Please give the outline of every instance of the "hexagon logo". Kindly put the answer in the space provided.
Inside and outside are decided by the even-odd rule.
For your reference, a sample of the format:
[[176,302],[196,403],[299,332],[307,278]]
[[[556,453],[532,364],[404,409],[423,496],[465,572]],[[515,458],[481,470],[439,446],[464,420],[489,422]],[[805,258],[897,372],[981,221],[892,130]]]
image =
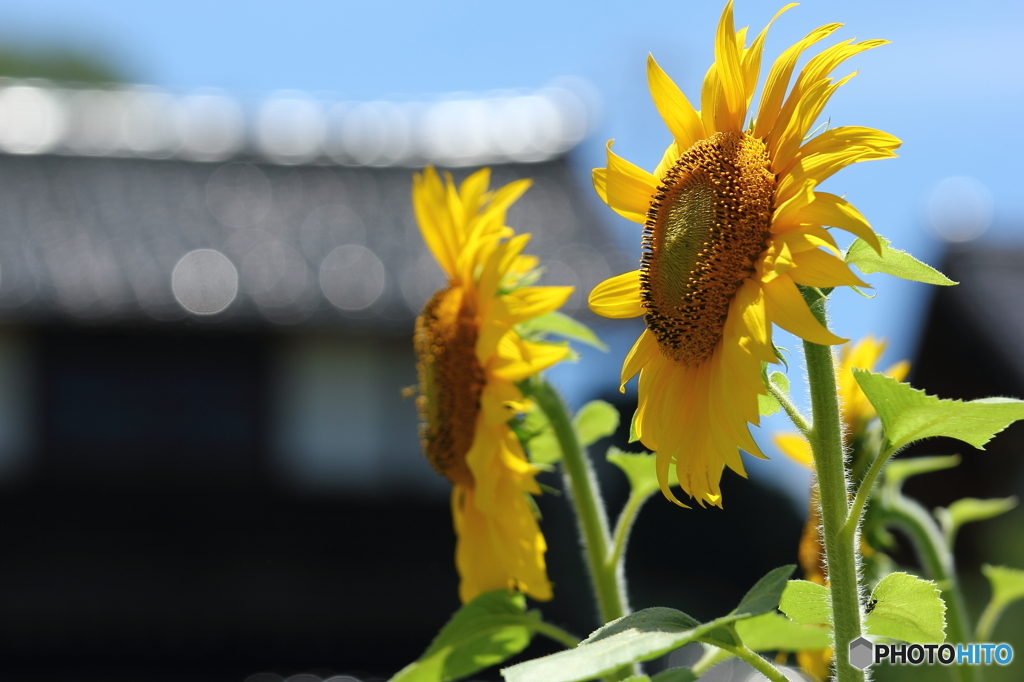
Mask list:
[[864,637],[860,637],[850,642],[849,649],[849,657],[851,665],[861,670],[868,668],[873,662],[873,644]]

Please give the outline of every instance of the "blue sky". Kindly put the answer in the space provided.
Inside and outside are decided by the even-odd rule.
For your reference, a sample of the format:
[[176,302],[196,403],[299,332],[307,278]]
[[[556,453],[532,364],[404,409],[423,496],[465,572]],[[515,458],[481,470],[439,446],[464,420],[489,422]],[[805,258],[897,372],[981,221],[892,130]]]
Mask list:
[[[114,59],[133,80],[182,91],[213,85],[245,98],[289,88],[324,93],[340,99],[369,100],[510,88],[539,88],[562,76],[582,77],[592,85],[602,105],[596,130],[574,153],[581,184],[588,184],[589,168],[602,163],[604,141],[616,137],[616,152],[651,169],[669,140],[646,91],[643,60],[650,51],[687,93],[695,93],[712,56],[712,37],[721,6],[718,1],[648,3],[622,2],[412,2],[364,3],[299,0],[284,2],[6,0],[0,7],[0,40],[26,45],[75,45],[96,49]],[[882,234],[924,260],[939,262],[943,244],[929,225],[927,204],[937,184],[949,177],[972,177],[991,198],[992,224],[982,240],[1024,243],[1024,171],[1016,160],[1024,158],[1024,141],[1018,124],[1024,107],[1024,72],[1019,65],[1024,3],[1008,0],[980,3],[874,0],[847,2],[812,0],[787,12],[773,27],[765,51],[766,61],[811,29],[831,21],[845,22],[838,38],[886,38],[893,43],[852,59],[841,75],[857,68],[861,74],[838,92],[825,112],[833,125],[866,125],[881,128],[905,140],[898,159],[858,165],[831,179],[825,189],[848,196]],[[927,287],[871,276],[878,297],[870,302],[842,291],[833,308],[835,324],[840,334],[854,337],[871,332],[891,338],[890,359],[912,355],[918,322],[926,307]],[[757,32],[780,6],[779,2],[738,1],[735,22]],[[608,213],[608,221],[627,241],[638,240],[637,227]]]

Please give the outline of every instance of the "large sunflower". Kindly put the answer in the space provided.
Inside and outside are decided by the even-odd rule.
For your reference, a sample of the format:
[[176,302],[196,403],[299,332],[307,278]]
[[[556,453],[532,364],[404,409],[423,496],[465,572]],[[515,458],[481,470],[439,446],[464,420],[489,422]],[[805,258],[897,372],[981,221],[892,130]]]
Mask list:
[[801,53],[839,28],[839,23],[822,26],[782,53],[768,73],[756,112],[748,124],[748,111],[757,84],[766,27],[747,48],[745,28],[735,32],[731,0],[722,14],[715,39],[715,60],[705,77],[698,112],[651,57],[646,72],[654,102],[674,139],[652,174],[616,156],[608,145],[607,167],[594,170],[595,189],[614,211],[643,226],[641,269],[603,281],[590,295],[590,307],[600,315],[616,318],[644,317],[647,327],[628,354],[621,375],[623,384],[639,372],[639,402],[634,428],[643,444],[657,452],[658,475],[664,495],[679,503],[669,488],[669,464],[674,463],[681,488],[700,503],[721,506],[720,479],[724,465],[745,476],[738,448],[763,458],[747,427],[759,421],[757,395],[764,392],[760,363],[776,361],[771,335],[773,323],[811,342],[827,345],[844,342],[817,322],[796,286],[830,287],[863,284],[841,259],[829,226],[845,229],[880,250],[878,238],[862,215],[842,197],[816,190],[817,185],[842,168],[855,162],[892,157],[900,141],[884,132],[864,127],[838,127],[807,138],[830,95],[853,75],[834,81],[829,75],[844,59],[887,41],[841,42],[810,58],[790,88],[791,77]]
[[537,469],[529,463],[507,421],[524,409],[524,398],[515,384],[563,359],[568,348],[527,342],[516,333],[514,324],[558,309],[573,291],[571,287],[521,286],[524,276],[537,265],[535,257],[521,255],[530,235],[516,235],[504,224],[506,210],[531,184],[523,179],[489,193],[489,168],[474,173],[457,188],[449,175],[444,180],[430,167],[413,178],[412,202],[426,244],[447,276],[448,284],[428,301],[416,322],[415,347],[418,360],[421,436],[424,453],[434,468],[453,483],[451,505],[457,538],[456,563],[461,578],[459,596],[465,603],[484,591],[513,587],[541,601],[552,598],[544,558],[546,545],[528,495],[541,493],[535,479]]

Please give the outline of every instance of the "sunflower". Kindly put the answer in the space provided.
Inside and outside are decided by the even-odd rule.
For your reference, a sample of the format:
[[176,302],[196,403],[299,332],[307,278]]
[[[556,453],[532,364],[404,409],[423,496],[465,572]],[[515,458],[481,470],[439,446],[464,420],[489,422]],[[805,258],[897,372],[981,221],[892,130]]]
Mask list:
[[431,167],[413,177],[412,202],[423,238],[447,277],[447,286],[433,295],[417,319],[414,342],[418,362],[421,439],[424,453],[435,470],[453,482],[451,505],[457,540],[455,562],[460,575],[460,599],[466,603],[484,591],[515,588],[541,601],[552,598],[544,557],[546,546],[529,495],[541,493],[535,479],[538,469],[529,463],[507,420],[526,409],[524,398],[515,384],[558,362],[566,356],[568,348],[525,341],[514,330],[516,324],[559,308],[572,292],[572,287],[524,286],[526,277],[537,266],[537,258],[521,254],[531,235],[517,235],[504,224],[507,208],[530,186],[530,180],[519,180],[490,193],[490,170],[485,168],[471,175],[457,188],[449,175],[443,179]]
[[[837,371],[837,385],[840,399],[845,445],[853,450],[853,458],[855,462],[866,455],[859,446],[867,435],[868,425],[876,416],[876,412],[854,378],[853,369],[872,370],[885,349],[886,343],[869,335],[852,346],[843,346]],[[798,549],[798,559],[806,580],[821,585],[828,584],[824,569],[824,552],[821,542],[821,509],[816,485],[812,487],[808,513]],[[813,471],[814,463],[810,445],[802,435],[796,432],[775,433],[773,439],[777,447],[790,458]],[[831,648],[799,651],[796,659],[804,670],[818,680],[827,679],[833,654]],[[885,374],[901,381],[909,371],[910,364],[905,359],[884,370]],[[862,537],[860,550],[868,559],[874,554],[874,550]]]
[[832,93],[853,75],[834,81],[829,75],[845,59],[886,41],[841,42],[810,58],[790,88],[790,81],[800,54],[838,29],[839,23],[823,26],[783,52],[769,71],[756,111],[747,124],[748,111],[757,83],[767,26],[746,48],[746,28],[735,32],[731,1],[722,14],[715,40],[715,60],[704,79],[699,113],[652,58],[648,57],[647,74],[654,103],[674,139],[652,174],[607,151],[607,167],[593,171],[596,192],[615,212],[643,226],[641,268],[601,282],[590,295],[590,307],[599,315],[615,318],[644,317],[647,326],[625,359],[621,375],[622,385],[639,372],[639,403],[633,426],[642,443],[657,453],[658,478],[665,496],[682,505],[669,488],[668,473],[673,462],[681,488],[700,503],[721,506],[720,481],[724,465],[745,476],[739,448],[763,458],[748,429],[759,419],[757,395],[765,393],[760,363],[777,361],[771,335],[773,323],[813,343],[828,345],[844,342],[816,320],[797,287],[866,286],[841,259],[829,226],[847,230],[880,251],[879,240],[863,216],[844,198],[817,190],[817,185],[842,168],[855,162],[892,157],[900,141],[884,132],[862,127],[838,127],[807,137]]

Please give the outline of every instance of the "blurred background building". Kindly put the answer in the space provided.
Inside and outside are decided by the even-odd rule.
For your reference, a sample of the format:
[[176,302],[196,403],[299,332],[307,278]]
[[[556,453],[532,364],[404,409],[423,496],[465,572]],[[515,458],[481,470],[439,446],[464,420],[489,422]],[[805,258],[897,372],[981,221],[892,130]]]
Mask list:
[[[667,136],[647,96],[642,63],[650,50],[688,93],[696,91],[708,62],[719,3],[661,9],[665,17],[646,16],[631,6],[527,6],[500,15],[482,8],[308,4],[291,9],[189,0],[168,7],[107,1],[39,0],[0,7],[0,520],[0,669],[5,680],[241,680],[260,672],[387,677],[419,654],[457,604],[447,486],[419,456],[414,405],[400,391],[416,381],[410,339],[413,318],[442,279],[416,229],[409,201],[412,172],[431,162],[463,177],[481,164],[495,167],[491,186],[530,176],[535,185],[509,213],[509,225],[534,234],[529,251],[544,258],[546,283],[578,286],[567,310],[594,325],[613,349],[606,355],[584,350],[583,366],[559,366],[551,376],[575,406],[598,396],[619,405],[627,425],[634,399],[615,390],[619,364],[637,331],[626,323],[605,326],[585,310],[585,293],[603,278],[636,266],[637,230],[599,204],[589,187],[589,168],[603,164],[603,143],[617,136],[616,151],[648,168],[661,156]],[[1023,10],[1008,2],[986,14],[914,0],[896,9],[880,0],[841,7],[803,6],[775,24],[765,54],[772,55],[822,22],[848,20],[854,36],[891,38],[895,45],[856,58],[863,74],[836,95],[832,125],[876,125],[906,140],[902,159],[843,172],[828,189],[848,196],[886,237],[963,283],[943,292],[874,275],[875,301],[838,294],[832,315],[844,336],[881,335],[892,340],[887,361],[911,357],[914,384],[945,397],[1024,396],[1019,291],[1024,270],[1021,138],[999,120],[1024,105],[1024,84],[1012,53]],[[726,475],[726,509],[682,513],[660,498],[648,503],[629,547],[634,606],[671,605],[702,619],[721,615],[764,571],[794,560],[807,490],[807,473],[777,457],[748,463],[752,480]],[[547,494],[540,500],[557,599],[540,607],[548,618],[582,635],[595,627],[566,499]],[[966,493],[981,497],[1024,493],[1018,425],[952,472],[907,485],[933,507]],[[976,570],[982,560],[1024,567],[1021,512],[961,533],[965,577],[976,602],[987,596]],[[737,25],[762,26],[778,8],[773,2],[737,6]],[[619,473],[598,467],[611,507],[625,500]],[[1024,615],[1011,611],[998,636],[1024,631]],[[961,445],[933,441],[917,452],[965,452]],[[764,446],[783,423],[772,417],[757,436]],[[626,447],[623,432],[593,448],[598,459],[609,442]]]

